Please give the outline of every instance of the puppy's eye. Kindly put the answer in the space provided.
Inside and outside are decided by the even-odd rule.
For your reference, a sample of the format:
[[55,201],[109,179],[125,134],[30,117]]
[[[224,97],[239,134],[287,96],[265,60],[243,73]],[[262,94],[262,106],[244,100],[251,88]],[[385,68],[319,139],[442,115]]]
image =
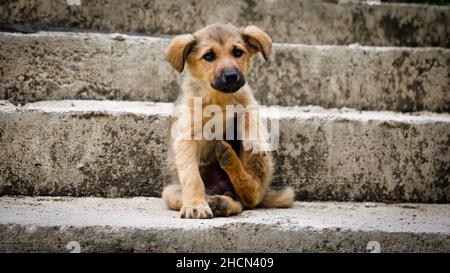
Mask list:
[[232,54],[233,52],[234,57],[238,58],[242,56],[244,53],[244,51],[238,48],[233,48]]
[[203,59],[204,59],[209,62],[213,62],[216,58],[216,56],[214,52],[210,52],[206,53],[203,57]]

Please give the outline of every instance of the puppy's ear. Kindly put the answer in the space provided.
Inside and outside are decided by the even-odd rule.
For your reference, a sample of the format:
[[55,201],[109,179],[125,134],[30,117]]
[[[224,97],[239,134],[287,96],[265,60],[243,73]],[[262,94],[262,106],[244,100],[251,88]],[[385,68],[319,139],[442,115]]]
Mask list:
[[166,60],[179,72],[181,73],[184,68],[185,60],[188,54],[195,42],[195,37],[191,34],[180,35],[175,37],[171,42],[165,53]]
[[260,51],[267,62],[268,59],[271,51],[272,45],[272,41],[270,37],[263,31],[257,27],[252,25],[251,25],[244,28],[242,35],[244,39],[249,45],[252,48],[257,51]]

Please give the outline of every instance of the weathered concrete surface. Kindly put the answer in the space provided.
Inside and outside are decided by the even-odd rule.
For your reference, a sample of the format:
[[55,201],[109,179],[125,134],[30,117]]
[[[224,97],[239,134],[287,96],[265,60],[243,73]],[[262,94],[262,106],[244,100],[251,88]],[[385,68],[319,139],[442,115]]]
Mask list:
[[[164,112],[165,104],[158,104],[158,108],[151,103],[90,102],[86,103],[73,102],[77,107],[71,107],[72,102],[61,102],[35,108],[32,104],[25,108],[11,109],[3,106],[0,121],[1,154],[0,165],[1,194],[16,192],[17,193],[43,195],[70,195],[83,196],[87,195],[114,196],[159,196],[162,185],[168,181],[167,168],[164,159],[168,124]],[[168,103],[167,117],[171,114],[172,105]]]
[[[53,101],[36,103],[18,107],[3,101],[0,112],[0,194],[39,195],[105,196],[109,197],[126,196],[159,196],[163,185],[169,182],[168,170],[165,160],[168,119],[174,105],[167,103],[119,102],[115,101]],[[325,110],[319,107],[279,107],[280,144],[275,153],[275,169],[274,184],[289,184],[295,188],[298,200],[375,201],[450,202],[450,114],[417,113],[413,115],[388,112],[358,112],[351,110]]]
[[0,62],[3,64],[0,69],[2,80],[0,86],[0,98],[19,102],[52,99],[100,99],[168,101],[176,98],[178,90],[177,75],[174,70],[164,59],[164,51],[169,41],[155,38],[137,37],[129,37],[123,42],[113,40],[110,35],[94,34],[50,33],[31,35],[0,34]]
[[260,209],[244,212],[239,216],[201,220],[180,219],[179,213],[167,210],[161,199],[151,198],[114,199],[84,198],[29,198],[0,197],[0,252],[69,252],[65,246],[72,241],[80,242],[80,252],[366,252],[368,243],[373,240],[379,242],[381,252],[450,252],[450,205],[399,204],[395,205],[352,203],[315,203],[296,202],[292,209]]
[[154,34],[176,34],[194,31],[214,22],[223,22],[243,26],[254,24],[265,30],[277,42],[316,44],[343,44],[358,43],[366,45],[395,46],[435,46],[450,47],[450,8],[443,6],[428,6],[397,4],[368,5],[364,3],[335,4],[329,1],[285,0],[262,1],[240,0],[221,1],[183,0],[140,0],[122,1],[118,0],[92,1],[82,1],[82,6],[70,6],[59,0],[16,0],[3,2],[0,6],[0,22],[10,24],[31,24],[43,27],[58,27],[87,29],[114,32],[121,31]]
[[[262,58],[255,58],[249,78],[249,84],[253,89],[258,100],[263,104],[292,106],[317,105],[328,108],[345,107],[366,110],[420,111],[450,112],[450,50],[439,48],[413,48],[342,46],[318,46],[275,44],[269,62],[263,62]],[[29,35],[0,33],[0,89],[0,99],[7,99],[14,102],[26,102],[42,100],[77,99],[143,100],[162,101],[174,101],[179,93],[182,78],[164,59],[164,51],[168,43],[168,39],[132,36],[126,36],[124,41],[113,40],[109,34],[43,32]]]

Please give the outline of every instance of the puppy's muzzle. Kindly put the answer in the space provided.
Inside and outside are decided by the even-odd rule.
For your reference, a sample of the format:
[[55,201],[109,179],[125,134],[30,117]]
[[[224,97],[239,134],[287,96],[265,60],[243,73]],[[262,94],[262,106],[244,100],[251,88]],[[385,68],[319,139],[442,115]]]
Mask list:
[[222,92],[229,93],[233,93],[237,91],[244,85],[245,85],[245,79],[241,72],[238,70],[234,69],[232,70],[225,70],[217,76],[211,84],[212,87],[217,90]]

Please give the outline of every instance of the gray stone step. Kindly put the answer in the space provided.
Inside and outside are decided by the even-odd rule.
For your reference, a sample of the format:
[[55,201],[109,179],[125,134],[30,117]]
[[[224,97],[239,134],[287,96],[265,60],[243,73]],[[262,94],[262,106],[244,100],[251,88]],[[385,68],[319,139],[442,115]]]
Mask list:
[[[0,195],[59,195],[121,197],[126,196],[160,196],[163,185],[169,183],[168,167],[165,160],[167,146],[168,120],[174,106],[169,103],[102,101],[50,101],[28,104],[17,107],[3,100],[0,107]],[[275,153],[275,169],[274,184],[293,185],[299,200],[370,201],[450,202],[450,114],[439,114],[423,112],[413,114],[327,109],[317,107],[279,107],[279,113],[280,143]]]
[[[434,48],[374,47],[348,46],[316,46],[285,44],[275,44],[271,59],[265,64],[261,57],[254,60],[249,78],[249,84],[253,89],[257,98],[262,104],[292,106],[318,105],[327,108],[344,107],[365,110],[421,111],[450,112],[450,98],[449,94],[450,78],[450,49]],[[42,32],[28,35],[5,33],[0,33],[0,74],[2,78],[0,85],[0,98],[16,102],[27,102],[40,100],[87,99],[174,101],[179,93],[181,77],[164,59],[164,51],[168,44],[168,39],[133,36],[127,36],[124,42],[115,40],[108,34],[69,33],[59,32]]]
[[69,252],[67,246],[79,244],[79,252],[367,252],[371,251],[388,252],[450,252],[450,205],[401,204],[391,205],[369,203],[295,202],[291,209],[261,209],[245,211],[239,216],[201,220],[181,219],[178,212],[166,210],[162,200],[155,198],[139,198],[125,199],[28,197],[24,198],[0,197],[0,252]]
[[115,0],[95,1],[81,1],[82,5],[67,5],[67,1],[57,0],[18,0],[3,2],[0,6],[0,22],[10,24],[29,24],[42,27],[75,28],[115,32],[132,32],[152,34],[176,34],[194,31],[214,22],[223,22],[243,26],[254,24],[266,30],[276,42],[316,44],[344,44],[359,43],[365,45],[396,46],[435,46],[450,47],[450,8],[446,6],[431,6],[383,3],[378,5],[369,5],[365,0],[360,3],[348,3],[340,4],[327,1],[291,0],[254,1],[232,0],[227,1],[175,0],[170,1],[162,0],[145,1],[139,0],[119,1]]

